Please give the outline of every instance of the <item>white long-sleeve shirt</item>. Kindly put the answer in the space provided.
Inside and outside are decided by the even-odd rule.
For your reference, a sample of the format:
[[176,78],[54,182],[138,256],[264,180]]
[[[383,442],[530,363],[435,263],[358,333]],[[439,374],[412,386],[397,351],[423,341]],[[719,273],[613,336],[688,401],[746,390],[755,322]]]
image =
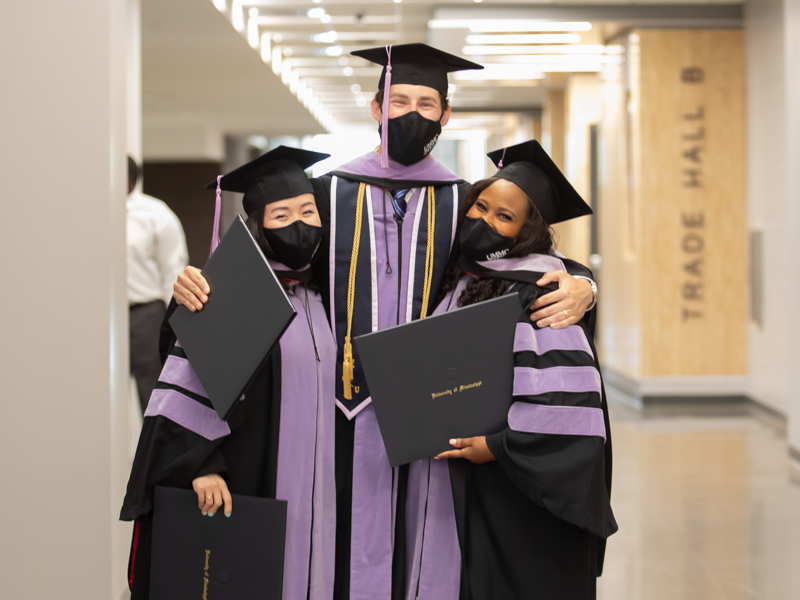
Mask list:
[[173,284],[188,263],[188,253],[184,234],[180,221],[164,202],[137,191],[127,197],[127,230],[128,298],[129,304],[145,303],[161,299],[168,304],[172,296]]

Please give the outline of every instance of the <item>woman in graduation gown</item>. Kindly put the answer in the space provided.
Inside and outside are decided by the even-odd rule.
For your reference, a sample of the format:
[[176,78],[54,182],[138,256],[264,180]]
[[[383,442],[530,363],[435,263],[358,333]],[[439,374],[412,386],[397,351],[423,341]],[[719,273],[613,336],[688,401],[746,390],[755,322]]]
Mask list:
[[128,573],[133,600],[148,598],[153,491],[155,485],[193,488],[198,493],[198,509],[210,518],[229,518],[233,509],[230,493],[288,500],[283,592],[283,600],[331,600],[333,593],[335,534],[334,430],[334,373],[336,349],[310,266],[323,236],[310,182],[303,170],[328,155],[281,147],[214,181],[219,189],[242,192],[248,226],[283,285],[298,313],[226,422],[219,419],[174,335],[157,387],[150,398],[120,518],[136,522]]
[[[438,460],[418,461],[411,466],[407,515],[412,574],[407,598],[423,600],[524,600],[588,600],[596,597],[596,578],[601,574],[606,538],[618,529],[610,505],[611,469],[611,440],[604,392],[590,328],[584,321],[563,329],[539,329],[529,319],[529,308],[521,312],[514,343],[514,395],[505,429],[493,435],[449,441],[457,449],[441,454]],[[519,293],[524,308],[550,290],[535,285],[543,273],[564,267],[562,258],[553,251],[550,224],[592,213],[536,141],[531,141],[489,155],[501,168],[494,177],[475,184],[468,197],[465,222],[459,237],[461,255],[446,277],[437,314],[509,293]],[[460,570],[451,556],[459,556]]]

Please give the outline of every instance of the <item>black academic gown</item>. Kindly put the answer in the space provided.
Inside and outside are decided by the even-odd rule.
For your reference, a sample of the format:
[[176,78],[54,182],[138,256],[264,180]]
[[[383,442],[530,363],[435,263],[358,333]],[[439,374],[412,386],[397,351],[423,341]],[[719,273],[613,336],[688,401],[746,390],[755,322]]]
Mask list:
[[[245,391],[243,400],[238,403],[227,421],[230,434],[210,440],[162,415],[145,416],[120,518],[126,521],[135,521],[128,572],[132,600],[143,600],[149,597],[153,494],[155,485],[192,489],[192,481],[199,476],[217,473],[225,479],[230,493],[265,498],[275,498],[279,486],[278,475],[281,420],[282,380],[286,367],[300,369],[313,381],[315,369],[329,369],[328,385],[332,383],[334,348],[326,317],[318,295],[309,293],[307,297],[301,289],[292,299],[301,310],[309,300],[318,305],[305,314],[300,311],[290,328],[303,328],[303,336],[294,336],[295,342],[282,348],[276,345]],[[169,357],[187,358],[166,321],[177,307],[173,299],[164,322],[161,341],[162,361]],[[160,390],[172,390],[213,411],[209,399],[180,385],[159,381],[155,395]],[[312,432],[317,425],[312,420],[308,424]],[[332,386],[326,395],[329,402],[332,397]],[[309,319],[313,320],[314,328],[309,327]],[[226,518],[221,513],[212,518]],[[331,549],[333,544],[333,533],[331,528]],[[319,354],[322,364],[315,358]]]
[[[605,395],[600,383],[600,393],[569,393],[557,392],[515,397],[515,402],[553,406],[588,407],[601,410],[607,439],[586,435],[558,435],[517,431],[509,427],[485,439],[497,461],[476,465],[462,459],[449,461],[457,528],[462,556],[460,600],[524,600],[590,600],[596,597],[596,579],[602,572],[606,538],[618,529],[610,505],[611,475],[611,439]],[[599,370],[589,326],[582,322],[577,325],[593,351],[553,350],[541,354],[525,351],[515,352],[515,366],[538,369],[579,367]],[[528,306],[540,296],[556,288],[553,284],[542,289],[535,284],[542,272],[493,272],[473,266],[465,270],[516,282],[511,290],[520,294],[524,306]],[[521,327],[531,326],[528,309],[520,318]]]

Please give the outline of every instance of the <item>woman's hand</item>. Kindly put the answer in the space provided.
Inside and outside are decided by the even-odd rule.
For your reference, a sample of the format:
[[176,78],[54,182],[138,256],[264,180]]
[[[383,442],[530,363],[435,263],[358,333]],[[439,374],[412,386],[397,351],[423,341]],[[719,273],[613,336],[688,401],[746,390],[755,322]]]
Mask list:
[[185,306],[193,312],[203,309],[203,304],[207,302],[210,289],[206,280],[202,275],[200,270],[191,266],[187,266],[179,276],[173,286],[173,296],[177,303]]
[[476,464],[480,464],[496,460],[494,456],[487,446],[485,436],[478,437],[451,439],[448,443],[459,449],[444,452],[435,457],[436,459],[445,458],[451,459],[460,458],[464,458]]
[[531,307],[537,310],[529,317],[540,328],[550,327],[554,329],[562,329],[579,322],[583,317],[594,297],[591,284],[586,279],[576,279],[564,271],[546,273],[536,284],[542,286],[558,281],[559,289],[538,298]]
[[211,474],[193,479],[192,486],[198,497],[198,505],[204,516],[213,517],[219,508],[224,504],[225,516],[230,518],[232,510],[232,498],[228,490],[225,480],[219,474]]

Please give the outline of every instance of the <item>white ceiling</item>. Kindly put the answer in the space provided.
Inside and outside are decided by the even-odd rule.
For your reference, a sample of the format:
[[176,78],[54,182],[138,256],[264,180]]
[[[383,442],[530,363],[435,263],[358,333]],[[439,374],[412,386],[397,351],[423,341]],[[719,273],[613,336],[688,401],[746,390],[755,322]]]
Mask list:
[[[142,0],[143,104],[145,126],[161,123],[199,124],[227,134],[302,135],[324,132],[323,128],[261,57],[260,49],[251,48],[246,38],[250,9],[258,9],[258,35],[269,33],[273,46],[283,48],[283,66],[288,64],[341,127],[372,123],[367,102],[375,92],[380,69],[362,60],[346,55],[356,48],[423,41],[460,55],[468,29],[428,29],[430,18],[488,19],[495,18],[593,22],[592,31],[582,35],[581,44],[602,44],[618,30],[633,26],[738,26],[737,6],[690,1],[667,7],[648,1],[634,3],[584,0],[577,2],[546,3],[485,0],[479,4],[453,0],[401,0],[320,0],[237,0],[245,26],[241,34],[231,25],[237,10],[234,0]],[[542,105],[543,91],[548,85],[561,85],[563,77],[536,83],[532,81],[455,82],[454,109],[481,112],[536,109]],[[340,37],[334,42],[318,43],[311,36],[335,30]],[[330,18],[312,18],[305,15],[311,8],[322,8]],[[342,46],[342,57],[320,55],[325,48]],[[476,62],[499,62],[497,58],[474,56]]]

